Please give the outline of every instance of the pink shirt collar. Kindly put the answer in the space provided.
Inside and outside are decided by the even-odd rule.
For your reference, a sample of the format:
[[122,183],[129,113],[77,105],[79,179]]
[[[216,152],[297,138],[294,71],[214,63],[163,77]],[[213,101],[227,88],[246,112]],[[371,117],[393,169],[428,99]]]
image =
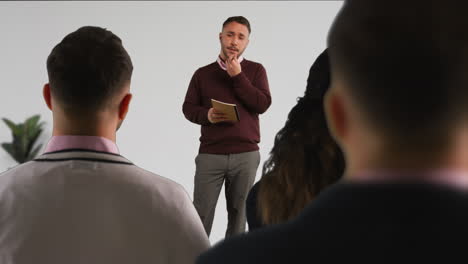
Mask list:
[[[225,62],[222,60],[220,56],[218,56],[217,61],[217,62],[222,69],[226,71],[227,70]],[[239,63],[241,63],[242,62],[244,58],[241,55],[238,59]]]
[[351,181],[358,182],[376,183],[397,182],[423,182],[439,184],[452,186],[458,188],[464,189],[468,189],[468,172],[464,171],[450,170],[445,170],[423,171],[419,172],[403,173],[396,171],[390,171],[386,170],[378,171],[364,171],[353,176]]
[[86,149],[98,151],[103,152],[107,152],[115,154],[120,154],[117,145],[112,141],[106,138],[97,136],[83,136],[67,135],[62,136],[53,136],[49,141],[45,149],[45,153],[58,151],[68,149]]

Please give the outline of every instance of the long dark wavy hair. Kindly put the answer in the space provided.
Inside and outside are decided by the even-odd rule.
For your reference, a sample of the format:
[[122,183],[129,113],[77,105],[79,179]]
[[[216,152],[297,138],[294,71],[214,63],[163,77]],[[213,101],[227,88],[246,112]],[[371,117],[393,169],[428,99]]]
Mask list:
[[324,95],[330,84],[330,74],[328,54],[326,49],[316,60],[310,70],[305,93],[303,97],[299,97],[297,103],[288,114],[288,118],[284,126],[276,135],[273,148],[268,159],[263,166],[261,182],[258,193],[257,207],[260,218],[265,225],[282,223],[298,215],[306,205],[310,203],[324,188],[338,181],[342,176],[345,164],[342,152],[331,136],[326,122],[323,106]]

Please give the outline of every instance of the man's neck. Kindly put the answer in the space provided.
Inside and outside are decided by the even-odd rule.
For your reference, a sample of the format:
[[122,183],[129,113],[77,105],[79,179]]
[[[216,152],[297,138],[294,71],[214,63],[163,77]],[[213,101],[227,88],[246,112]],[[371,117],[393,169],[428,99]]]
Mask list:
[[393,183],[420,183],[442,185],[450,186],[454,188],[468,190],[468,170],[457,170],[452,168],[442,169],[421,170],[417,171],[397,170],[393,168],[391,169],[384,169],[363,171],[356,173],[345,175],[344,179],[349,182],[354,183],[378,184]]
[[68,135],[81,136],[96,136],[106,138],[114,142],[116,141],[116,127],[108,116],[98,116],[94,119],[90,118],[73,118],[66,116],[62,114],[58,114],[54,113],[53,132],[52,136],[64,136]]
[[420,181],[424,181],[437,178],[441,178],[445,176],[450,177],[458,177],[462,175],[468,179],[468,166],[466,160],[456,152],[437,155],[426,155],[423,153],[410,153],[409,151],[404,153],[393,153],[390,155],[368,155],[369,159],[364,159],[364,154],[356,160],[351,158],[348,162],[344,178],[353,181],[372,181],[393,180],[398,181],[403,180]]
[[89,123],[81,125],[74,123],[73,125],[59,124],[54,124],[52,136],[67,136],[71,135],[76,136],[96,136],[106,138],[116,143],[116,134],[115,129],[106,126],[100,125],[90,126]]
[[116,134],[103,131],[95,131],[75,130],[71,129],[63,130],[55,129],[54,127],[53,131],[52,136],[91,136],[102,137],[110,140],[114,142],[115,144],[116,140]]

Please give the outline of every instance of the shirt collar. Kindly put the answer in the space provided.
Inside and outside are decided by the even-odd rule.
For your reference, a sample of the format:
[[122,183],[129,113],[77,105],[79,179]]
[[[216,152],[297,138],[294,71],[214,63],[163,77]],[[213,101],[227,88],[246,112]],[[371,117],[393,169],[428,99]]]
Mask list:
[[[222,69],[226,71],[227,69],[226,70],[226,65],[224,61],[221,58],[221,56],[218,56],[217,61],[217,62]],[[238,60],[240,64],[243,60],[244,59],[243,56],[240,56],[238,59]]]
[[86,149],[116,154],[120,154],[117,145],[112,141],[106,138],[97,136],[88,136],[66,135],[63,136],[53,136],[49,141],[45,149],[45,153],[53,152],[68,149]]

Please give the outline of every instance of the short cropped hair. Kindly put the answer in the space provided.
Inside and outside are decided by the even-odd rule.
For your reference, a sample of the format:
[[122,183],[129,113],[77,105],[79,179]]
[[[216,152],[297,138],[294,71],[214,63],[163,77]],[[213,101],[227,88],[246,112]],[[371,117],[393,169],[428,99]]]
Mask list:
[[332,79],[336,72],[346,84],[345,87],[371,125],[387,135],[408,141],[436,140],[447,136],[447,128],[451,128],[467,117],[468,109],[468,22],[466,18],[467,2],[456,2],[449,0],[424,1],[420,0],[402,0],[382,1],[368,0],[346,0],[329,31],[328,40],[332,70]]
[[228,24],[232,22],[236,22],[238,23],[246,26],[249,32],[250,35],[251,31],[251,27],[249,22],[245,17],[241,16],[232,16],[234,17],[230,17],[223,23],[222,27],[224,30],[224,27]]
[[47,60],[47,66],[49,81],[51,92],[54,97],[66,111],[73,113],[99,111],[103,109],[109,105],[111,101],[131,79],[133,68],[130,56],[122,45],[121,39],[110,31],[103,28],[90,26],[85,26],[69,34],[59,43],[53,48]]

